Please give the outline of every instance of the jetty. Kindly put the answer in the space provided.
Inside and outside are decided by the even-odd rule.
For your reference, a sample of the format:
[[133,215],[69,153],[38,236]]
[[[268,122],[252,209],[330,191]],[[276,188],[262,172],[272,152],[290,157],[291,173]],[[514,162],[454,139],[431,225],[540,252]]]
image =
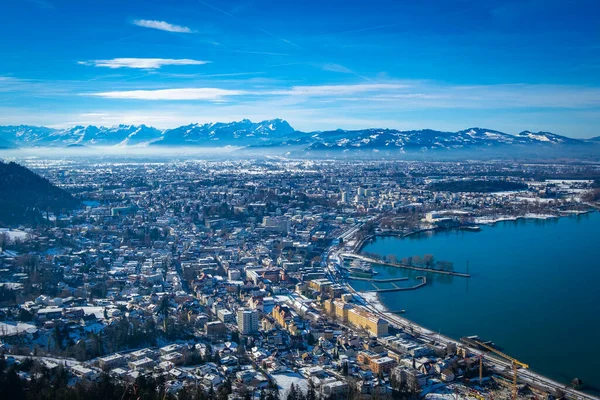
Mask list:
[[471,278],[471,275],[467,273],[452,271],[444,270],[440,270],[431,268],[421,267],[398,263],[394,263],[372,258],[363,255],[352,253],[342,253],[340,256],[345,259],[356,259],[374,264],[398,268],[413,270],[424,272],[455,276],[467,278]]
[[372,284],[375,289],[376,290],[370,290],[366,292],[369,292],[382,293],[386,292],[405,291],[415,290],[422,287],[426,285],[427,281],[426,277],[424,276],[419,276],[416,278],[421,280],[421,282],[413,286],[405,287],[401,287],[396,285],[392,283],[393,288],[383,288],[385,289],[378,288],[373,282]]
[[368,278],[358,277],[348,276],[347,279],[352,280],[361,281],[365,281],[375,283],[389,283],[401,281],[405,281],[409,279],[408,277],[404,277],[385,279],[378,279]]

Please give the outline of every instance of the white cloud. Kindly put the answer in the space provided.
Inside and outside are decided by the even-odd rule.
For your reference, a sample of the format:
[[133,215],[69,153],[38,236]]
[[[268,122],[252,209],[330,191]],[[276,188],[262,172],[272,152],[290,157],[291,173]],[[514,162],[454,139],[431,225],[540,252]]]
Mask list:
[[210,62],[206,61],[189,59],[173,59],[151,58],[115,58],[108,60],[101,60],[79,61],[77,64],[100,67],[105,67],[113,69],[122,68],[149,69],[157,69],[167,65],[202,65]]
[[92,96],[116,99],[158,100],[210,100],[217,101],[222,100],[228,96],[233,96],[242,95],[247,92],[236,90],[231,90],[215,88],[180,88],[176,89],[141,90],[121,91],[113,91],[87,94]]
[[132,24],[142,27],[149,28],[171,32],[182,33],[194,33],[190,28],[183,26],[175,25],[164,21],[150,20],[134,20]]
[[[406,110],[438,108],[455,109],[492,109],[515,108],[560,108],[569,109],[595,107],[600,107],[600,89],[579,87],[578,88],[553,85],[509,85],[457,86],[419,81],[338,85],[314,85],[283,87],[277,88],[252,85],[249,80],[241,83],[242,87],[233,89],[211,88],[176,88],[108,91],[97,91],[83,94],[107,98],[121,98],[147,100],[217,100],[221,101],[230,96],[239,96],[247,100],[247,96],[254,98],[278,100],[278,104],[321,104],[325,102],[334,103],[339,107],[349,107],[348,103],[351,102],[363,107],[374,107],[379,110]],[[0,81],[0,92],[3,87]]]

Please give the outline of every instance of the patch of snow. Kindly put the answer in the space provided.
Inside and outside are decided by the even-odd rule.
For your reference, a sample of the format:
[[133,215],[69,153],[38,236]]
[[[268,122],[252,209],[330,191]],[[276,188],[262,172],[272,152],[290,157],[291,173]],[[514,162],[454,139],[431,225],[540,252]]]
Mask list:
[[377,293],[375,292],[358,292],[358,293],[366,302],[369,305],[381,312],[387,312],[389,311],[381,302]]
[[31,235],[27,232],[20,230],[9,230],[4,228],[0,228],[0,234],[6,234],[8,237],[10,241],[19,240],[25,240],[31,237]]
[[490,216],[484,217],[476,217],[473,222],[476,224],[483,224],[492,225],[498,222],[509,221],[514,221],[520,219],[546,219],[557,218],[557,216],[549,214],[544,214],[528,213],[521,216],[508,216],[488,217]]
[[531,139],[540,141],[545,142],[551,142],[551,140],[547,137],[544,135],[537,135],[532,133],[528,133],[527,136]]
[[553,201],[556,200],[552,198],[548,198],[528,197],[516,197],[516,200],[523,202],[531,202],[548,203]]
[[297,388],[299,387],[305,393],[308,389],[308,381],[298,373],[294,372],[295,373],[290,373],[276,374],[272,375],[276,382],[279,389],[279,393],[281,398],[285,398],[287,395],[292,384],[294,384]]
[[19,322],[0,322],[0,337],[11,336],[24,332],[33,333],[37,331],[37,329],[35,325]]
[[83,309],[83,310],[86,315],[93,314],[99,319],[104,319],[104,311],[105,307],[99,306],[84,306],[80,307],[74,307],[77,309]]

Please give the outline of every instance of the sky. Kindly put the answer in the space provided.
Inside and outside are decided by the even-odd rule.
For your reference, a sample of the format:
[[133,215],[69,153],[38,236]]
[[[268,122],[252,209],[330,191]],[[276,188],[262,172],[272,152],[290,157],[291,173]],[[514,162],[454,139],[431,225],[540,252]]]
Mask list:
[[548,131],[573,137],[600,136],[600,3],[596,0],[459,0],[451,1],[435,0],[311,0],[293,1],[271,0],[0,0],[0,125],[19,124],[52,126],[142,124],[165,129],[191,123],[284,118],[297,130],[376,128],[458,130],[478,126],[516,134],[523,130]]

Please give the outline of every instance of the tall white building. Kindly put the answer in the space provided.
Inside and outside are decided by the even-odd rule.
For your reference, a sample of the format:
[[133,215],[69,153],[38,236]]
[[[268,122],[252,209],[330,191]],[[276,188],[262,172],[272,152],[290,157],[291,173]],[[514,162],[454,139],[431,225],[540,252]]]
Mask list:
[[345,191],[341,191],[341,202],[343,203],[347,203],[348,201],[348,193]]
[[257,310],[252,310],[244,308],[240,308],[237,313],[237,320],[238,328],[242,334],[246,335],[258,332],[259,322],[259,314]]

